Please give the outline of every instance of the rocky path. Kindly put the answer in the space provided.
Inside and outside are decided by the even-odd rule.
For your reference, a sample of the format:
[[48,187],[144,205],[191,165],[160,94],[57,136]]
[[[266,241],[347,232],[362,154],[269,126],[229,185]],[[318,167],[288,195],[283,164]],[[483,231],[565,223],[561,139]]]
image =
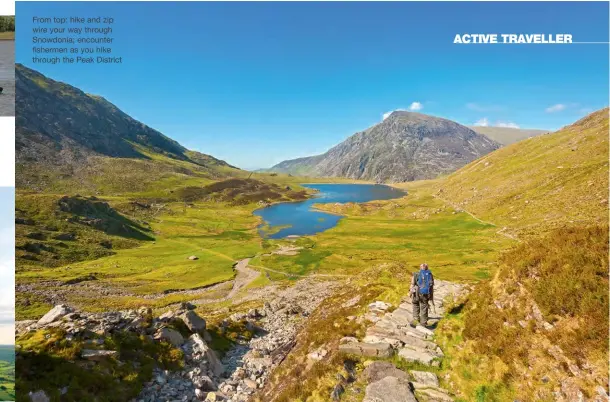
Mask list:
[[275,367],[280,364],[295,344],[297,334],[307,318],[324,299],[331,295],[337,285],[335,282],[321,281],[312,278],[300,280],[293,286],[280,290],[270,289],[265,298],[272,301],[266,302],[263,309],[250,311],[246,314],[235,314],[229,318],[233,321],[247,320],[249,327],[256,331],[257,335],[247,343],[238,346],[229,351],[222,361],[225,367],[225,380],[218,385],[218,397],[227,402],[242,402],[249,401],[252,395],[259,389],[263,388],[269,376]]
[[420,325],[413,327],[409,324],[412,320],[412,301],[406,297],[394,311],[389,304],[379,301],[370,304],[368,311],[364,317],[374,323],[367,330],[364,338],[360,340],[349,337],[342,339],[338,349],[346,353],[377,358],[390,358],[395,355],[408,362],[430,367],[430,371],[411,370],[407,373],[397,369],[392,363],[380,361],[370,362],[364,373],[369,383],[366,389],[365,402],[394,402],[407,401],[444,402],[453,400],[448,391],[440,388],[437,376],[432,372],[440,363],[443,353],[433,339],[435,328],[445,312],[445,301],[453,298],[465,291],[464,286],[445,281],[435,280],[435,300],[430,316],[431,326],[425,327]]
[[260,274],[260,272],[247,267],[251,259],[248,258],[238,261],[234,268],[237,272],[231,291],[227,294],[226,299],[230,299],[234,297],[240,290],[248,285],[257,278]]
[[[185,356],[185,366],[181,371],[171,372],[158,370],[136,401],[141,402],[174,401],[190,402],[203,401],[243,402],[249,401],[254,393],[264,386],[273,369],[280,364],[295,344],[297,334],[311,312],[327,297],[333,292],[337,284],[311,279],[304,279],[292,286],[282,290],[275,289],[268,291],[265,299],[270,301],[265,303],[263,308],[234,314],[220,324],[220,329],[228,331],[236,323],[244,324],[247,329],[256,334],[250,341],[242,340],[224,355],[220,362],[207,345],[209,340],[196,334],[180,343]],[[161,317],[166,319],[177,315],[170,311]]]

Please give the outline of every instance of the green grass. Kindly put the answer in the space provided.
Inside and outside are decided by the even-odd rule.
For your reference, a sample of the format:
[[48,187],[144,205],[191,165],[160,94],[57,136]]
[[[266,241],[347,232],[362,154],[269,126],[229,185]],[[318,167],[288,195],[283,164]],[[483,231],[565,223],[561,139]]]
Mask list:
[[[80,359],[80,353],[83,348],[96,349],[94,344],[84,339],[66,340],[64,331],[57,329],[48,329],[29,333],[16,340],[20,348],[17,357],[17,400],[27,400],[29,391],[44,390],[52,400],[76,401],[96,400],[102,402],[115,402],[129,400],[137,396],[141,390],[144,382],[149,381],[154,367],[173,370],[182,367],[182,352],[168,344],[155,342],[145,336],[139,336],[133,333],[121,333],[103,338],[105,349],[119,351],[118,359],[110,358],[94,364],[89,363]],[[61,389],[67,390],[60,398]]]
[[[276,255],[254,258],[250,263],[255,267],[261,265],[267,267],[272,267],[285,273],[295,275],[293,278],[306,275],[306,274],[318,272],[320,265],[325,258],[330,256],[331,252],[327,250],[321,251],[317,249],[304,249],[295,256],[286,256]],[[273,276],[277,276],[277,274],[270,272],[269,274]]]
[[330,205],[319,205],[320,209],[345,215],[336,227],[322,233],[305,238],[312,243],[296,257],[276,255],[255,260],[252,264],[301,275],[312,273],[357,275],[372,267],[387,264],[401,264],[407,270],[414,270],[424,261],[429,264],[438,278],[451,280],[476,281],[487,277],[493,272],[499,252],[511,245],[513,241],[497,234],[497,227],[481,223],[464,213],[457,213],[422,189],[414,188],[407,197],[395,200],[364,204]]
[[[116,250],[133,247],[145,240],[152,240],[152,235],[145,221],[135,218],[129,219],[111,207],[107,207],[103,201],[87,199],[83,197],[67,197],[68,203],[63,202],[66,198],[60,195],[50,194],[34,194],[18,192],[16,198],[16,215],[19,220],[16,226],[16,243],[17,271],[33,269],[37,267],[55,267],[86,259],[93,259],[114,254]],[[92,218],[99,219],[99,223],[91,224],[84,223]],[[70,211],[63,211],[61,205]],[[67,235],[72,237],[61,238]]]
[[[93,273],[97,281],[141,296],[173,290],[198,288],[229,280],[234,276],[233,265],[236,260],[254,255],[260,250],[260,240],[256,233],[257,218],[251,214],[254,206],[250,205],[230,208],[220,203],[198,203],[186,208],[179,204],[168,205],[166,212],[151,224],[155,237],[155,241],[150,241],[138,247],[122,250],[108,257],[79,262],[60,267],[20,269],[17,275],[18,282],[36,282],[48,280],[67,281]],[[96,295],[91,301],[81,300],[76,297],[70,301],[77,305],[93,303],[97,309],[104,307],[106,301],[114,306],[117,301]],[[192,261],[187,258],[192,255],[198,256],[198,260]],[[39,304],[35,303],[30,307],[39,310]]]
[[[578,379],[578,385],[588,395],[595,395],[595,386],[607,384],[608,316],[608,227],[573,227],[552,230],[545,238],[532,239],[517,246],[500,259],[501,268],[494,280],[478,284],[458,313],[449,315],[440,325],[437,337],[445,352],[446,363],[443,367],[466,400],[499,401],[511,399],[530,400],[553,400],[552,391],[570,373],[566,364],[556,360],[546,352],[550,345],[557,345],[574,364],[590,367],[589,374]],[[532,310],[531,303],[539,305],[543,320],[555,326],[550,330],[542,330],[526,318]],[[528,378],[540,379],[546,375],[549,379],[548,385],[539,381],[532,383]],[[523,328],[518,321],[527,323]],[[497,308],[498,301],[503,308]]]

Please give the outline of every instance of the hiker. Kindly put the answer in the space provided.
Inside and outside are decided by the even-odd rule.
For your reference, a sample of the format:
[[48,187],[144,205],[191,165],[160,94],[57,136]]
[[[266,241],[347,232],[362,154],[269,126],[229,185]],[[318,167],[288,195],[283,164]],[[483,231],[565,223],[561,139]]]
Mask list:
[[413,274],[411,282],[410,294],[413,306],[413,320],[411,324],[414,328],[419,323],[425,327],[428,323],[428,314],[429,302],[433,300],[433,296],[434,278],[426,263],[422,263],[420,266],[420,271]]

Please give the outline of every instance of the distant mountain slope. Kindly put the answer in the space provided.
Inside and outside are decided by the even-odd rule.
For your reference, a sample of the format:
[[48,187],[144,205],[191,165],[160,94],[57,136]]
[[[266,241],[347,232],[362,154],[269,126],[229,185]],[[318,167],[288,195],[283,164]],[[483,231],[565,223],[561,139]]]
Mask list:
[[344,177],[382,182],[400,182],[434,178],[441,174],[450,173],[470,162],[498,148],[499,144],[455,122],[445,119],[413,112],[396,111],[382,122],[364,131],[355,134],[322,155],[296,159],[282,162],[269,169],[276,172],[327,177]]
[[442,181],[439,195],[482,218],[498,224],[539,232],[542,226],[561,226],[569,222],[575,224],[607,224],[608,210],[608,108],[596,112],[554,133],[535,137],[500,149],[464,167]]
[[[36,71],[17,63],[16,68],[16,149],[17,187],[39,190],[47,190],[52,187],[69,188],[75,184],[96,190],[113,181],[112,189],[124,187],[135,191],[149,182],[177,175],[216,178],[236,169],[226,163],[211,156],[188,150],[175,141],[129,116],[102,97],[87,94],[75,87],[48,78]],[[119,179],[126,179],[131,176],[127,183],[115,183]]]
[[548,130],[526,129],[502,127],[484,126],[467,126],[476,132],[485,136],[503,145],[507,145],[532,137],[544,134],[549,132]]

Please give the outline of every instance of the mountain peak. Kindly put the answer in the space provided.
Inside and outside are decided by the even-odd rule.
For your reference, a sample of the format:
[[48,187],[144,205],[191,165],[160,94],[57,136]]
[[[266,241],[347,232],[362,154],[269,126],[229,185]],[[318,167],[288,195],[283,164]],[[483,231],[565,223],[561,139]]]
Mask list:
[[438,117],[410,111],[394,111],[382,122],[364,131],[355,134],[322,155],[283,162],[271,168],[272,171],[328,177],[344,177],[382,182],[396,182],[435,178],[439,175],[449,173],[482,156],[498,148],[499,144],[454,121]]

